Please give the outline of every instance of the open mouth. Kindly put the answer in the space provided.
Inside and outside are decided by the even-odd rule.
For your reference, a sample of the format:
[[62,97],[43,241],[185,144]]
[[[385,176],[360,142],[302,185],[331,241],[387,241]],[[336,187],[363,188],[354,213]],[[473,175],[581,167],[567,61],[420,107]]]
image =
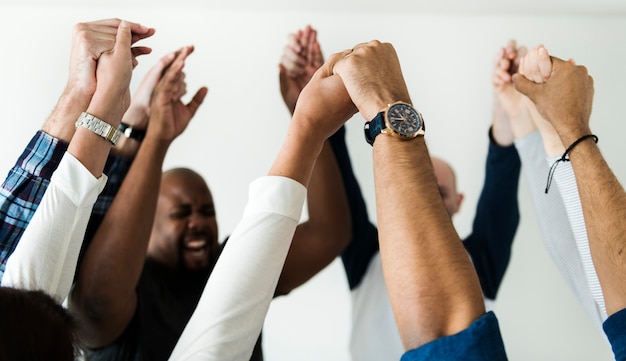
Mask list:
[[185,241],[184,252],[192,256],[202,256],[206,255],[207,251],[207,241],[205,240],[190,240],[186,242]]

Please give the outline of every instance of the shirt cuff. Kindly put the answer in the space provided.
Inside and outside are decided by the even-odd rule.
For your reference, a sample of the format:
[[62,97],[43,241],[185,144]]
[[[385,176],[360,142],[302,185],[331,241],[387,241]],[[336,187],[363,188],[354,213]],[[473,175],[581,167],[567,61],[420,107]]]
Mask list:
[[249,198],[248,206],[246,211],[265,212],[280,214],[297,221],[301,219],[302,210],[307,190],[302,184],[288,177],[276,176],[265,176],[257,179],[252,182],[249,187]]
[[86,167],[81,162],[67,151],[61,160],[57,169],[52,176],[51,180],[77,207],[92,207],[100,193],[106,184],[108,177],[104,174],[97,180]]

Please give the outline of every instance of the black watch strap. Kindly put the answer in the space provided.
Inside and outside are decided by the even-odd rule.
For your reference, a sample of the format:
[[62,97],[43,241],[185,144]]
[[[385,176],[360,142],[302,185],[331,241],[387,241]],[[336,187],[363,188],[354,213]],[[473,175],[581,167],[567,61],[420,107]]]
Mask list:
[[120,123],[118,130],[121,132],[128,138],[134,139],[140,142],[144,139],[146,132],[147,131],[143,130],[136,129],[125,123]]
[[384,116],[384,112],[380,112],[370,121],[365,123],[364,128],[365,138],[368,143],[372,146],[375,139],[382,131],[385,127]]

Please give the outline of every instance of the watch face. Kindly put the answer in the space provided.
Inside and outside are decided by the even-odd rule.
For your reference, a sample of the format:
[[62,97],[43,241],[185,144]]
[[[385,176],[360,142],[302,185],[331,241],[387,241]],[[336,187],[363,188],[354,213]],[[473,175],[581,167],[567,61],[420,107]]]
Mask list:
[[388,124],[386,125],[398,134],[407,137],[415,137],[420,129],[422,128],[422,118],[416,110],[407,104],[393,104],[388,110],[386,119]]

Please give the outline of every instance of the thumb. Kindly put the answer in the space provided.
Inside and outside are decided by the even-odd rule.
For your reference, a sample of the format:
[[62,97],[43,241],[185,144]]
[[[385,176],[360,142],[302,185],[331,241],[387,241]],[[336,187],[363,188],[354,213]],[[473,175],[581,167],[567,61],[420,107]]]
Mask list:
[[537,84],[529,80],[524,76],[518,73],[514,74],[512,79],[516,90],[525,95],[529,98],[534,102],[535,94],[540,86],[542,84]]
[[319,68],[317,73],[321,73],[321,76],[327,77],[333,75],[335,71],[336,64],[346,57],[345,56],[351,52],[351,50],[347,50],[342,52],[336,53],[330,56],[326,62]]
[[190,112],[192,117],[193,117],[200,106],[203,102],[208,92],[208,88],[204,87],[201,87],[196,93],[192,99],[186,106],[187,108]]
[[115,52],[121,51],[125,51],[130,52],[130,48],[131,44],[132,36],[130,25],[127,21],[124,20],[119,23],[117,34],[116,35]]

